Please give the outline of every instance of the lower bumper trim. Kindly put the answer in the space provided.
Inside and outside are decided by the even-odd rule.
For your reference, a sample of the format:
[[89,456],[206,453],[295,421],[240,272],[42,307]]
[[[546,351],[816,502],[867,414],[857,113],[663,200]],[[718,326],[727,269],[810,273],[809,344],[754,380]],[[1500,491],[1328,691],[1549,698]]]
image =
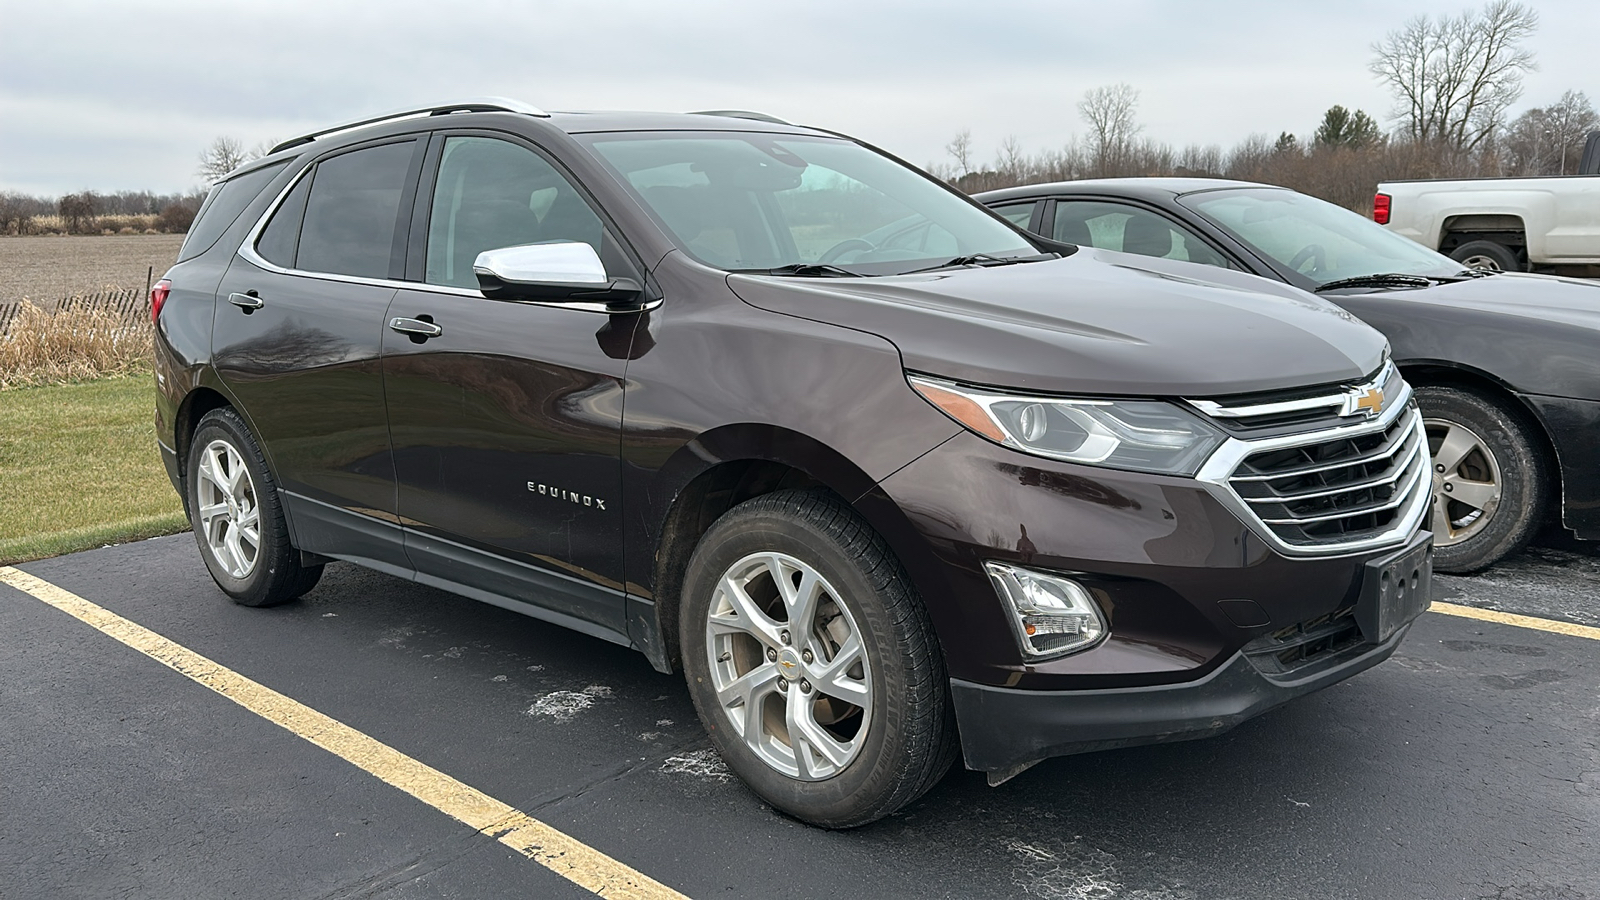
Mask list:
[[968,769],[994,773],[1018,770],[1046,758],[1136,745],[1192,740],[1221,734],[1245,721],[1297,697],[1308,694],[1371,668],[1392,655],[1409,629],[1406,624],[1384,642],[1350,658],[1296,680],[1264,677],[1241,652],[1200,680],[1173,685],[1076,691],[1031,691],[1002,688],[953,679],[951,685],[965,762]]

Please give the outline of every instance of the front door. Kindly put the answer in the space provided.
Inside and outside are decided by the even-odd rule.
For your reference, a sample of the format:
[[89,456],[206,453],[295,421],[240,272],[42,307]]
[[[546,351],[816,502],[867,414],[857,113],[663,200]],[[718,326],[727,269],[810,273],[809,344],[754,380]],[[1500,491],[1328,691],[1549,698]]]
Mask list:
[[614,275],[626,264],[595,211],[559,170],[533,147],[498,137],[454,134],[436,142],[419,197],[432,199],[426,211],[426,253],[421,285],[398,292],[383,335],[384,381],[398,485],[398,513],[406,531],[406,550],[421,579],[496,600],[509,597],[552,611],[564,624],[614,639],[625,631],[619,447],[625,353],[617,353],[619,328],[631,328],[631,319],[550,304],[489,300],[479,294],[471,263],[485,249],[569,239],[592,243]]
[[394,511],[394,475],[386,424],[380,356],[385,318],[403,262],[404,233],[421,159],[421,141],[408,139],[363,147],[318,161],[297,179],[262,231],[236,255],[219,288],[213,331],[214,364],[262,443],[285,501],[300,548],[356,560],[390,571],[409,571]]

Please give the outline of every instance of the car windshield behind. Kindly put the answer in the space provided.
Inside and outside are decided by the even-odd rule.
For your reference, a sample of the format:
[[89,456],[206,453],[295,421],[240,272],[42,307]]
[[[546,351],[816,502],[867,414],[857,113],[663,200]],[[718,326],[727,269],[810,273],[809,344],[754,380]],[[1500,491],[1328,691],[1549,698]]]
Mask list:
[[1317,287],[1348,278],[1394,273],[1440,278],[1459,276],[1463,265],[1392,232],[1358,214],[1318,199],[1284,189],[1247,188],[1199,192],[1182,197],[1180,201],[1257,251],[1301,275]]
[[838,139],[757,133],[659,132],[635,135],[599,134],[586,141],[603,160],[616,169],[689,255],[706,264],[727,270],[760,271],[814,267],[838,267],[834,274],[895,275],[968,257],[991,261],[1039,257],[1039,251],[1012,228],[906,166],[852,142]]

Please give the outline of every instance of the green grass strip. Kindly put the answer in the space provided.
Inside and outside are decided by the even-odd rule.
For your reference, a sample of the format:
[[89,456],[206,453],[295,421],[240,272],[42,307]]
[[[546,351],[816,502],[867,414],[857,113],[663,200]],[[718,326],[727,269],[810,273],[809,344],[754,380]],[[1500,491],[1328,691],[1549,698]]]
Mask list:
[[185,530],[187,526],[178,497],[167,478],[154,437],[155,388],[149,374],[0,391],[0,565]]

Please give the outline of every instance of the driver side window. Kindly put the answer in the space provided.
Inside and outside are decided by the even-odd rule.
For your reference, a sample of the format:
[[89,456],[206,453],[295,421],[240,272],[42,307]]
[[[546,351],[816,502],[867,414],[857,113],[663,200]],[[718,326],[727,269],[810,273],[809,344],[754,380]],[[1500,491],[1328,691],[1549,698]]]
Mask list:
[[1153,257],[1188,261],[1225,268],[1232,267],[1222,255],[1197,235],[1157,213],[1132,205],[1098,200],[1057,200],[1052,238],[1062,242]]
[[591,244],[610,273],[623,260],[598,216],[572,184],[548,161],[525,147],[493,138],[454,136],[446,139],[435,185],[429,219],[425,277],[427,283],[476,289],[478,284],[472,265],[478,254],[486,250],[543,242],[572,241]]

